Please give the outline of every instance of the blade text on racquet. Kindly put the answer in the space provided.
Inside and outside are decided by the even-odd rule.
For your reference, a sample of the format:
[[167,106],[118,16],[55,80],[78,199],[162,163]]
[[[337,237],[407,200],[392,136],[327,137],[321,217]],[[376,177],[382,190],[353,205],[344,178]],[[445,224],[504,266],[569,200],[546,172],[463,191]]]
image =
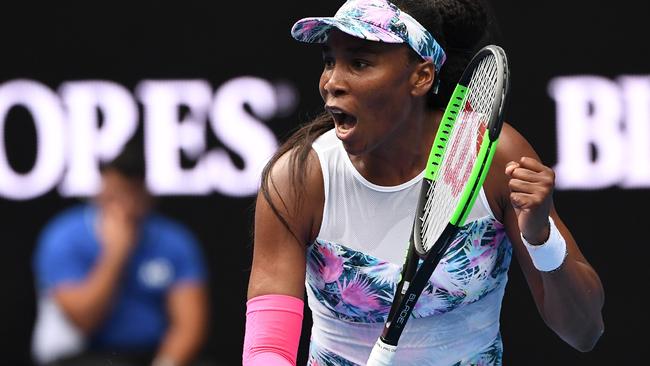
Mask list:
[[407,255],[401,276],[385,326],[369,357],[368,366],[390,366],[397,350],[398,341],[421,293],[458,231],[463,226],[487,175],[497,144],[502,125],[509,88],[509,71],[505,53],[501,47],[490,44],[477,52],[467,66],[450,99],[435,137],[423,179]]

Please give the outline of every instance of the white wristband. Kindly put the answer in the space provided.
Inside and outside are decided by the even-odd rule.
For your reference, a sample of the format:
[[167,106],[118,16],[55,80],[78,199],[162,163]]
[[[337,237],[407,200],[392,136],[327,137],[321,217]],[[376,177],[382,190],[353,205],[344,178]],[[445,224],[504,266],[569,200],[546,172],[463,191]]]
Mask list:
[[556,226],[552,218],[549,216],[550,233],[548,239],[543,243],[539,245],[535,245],[531,244],[524,238],[523,234],[520,234],[522,240],[529,254],[534,265],[539,271],[546,272],[550,272],[560,267],[568,254],[565,241]]

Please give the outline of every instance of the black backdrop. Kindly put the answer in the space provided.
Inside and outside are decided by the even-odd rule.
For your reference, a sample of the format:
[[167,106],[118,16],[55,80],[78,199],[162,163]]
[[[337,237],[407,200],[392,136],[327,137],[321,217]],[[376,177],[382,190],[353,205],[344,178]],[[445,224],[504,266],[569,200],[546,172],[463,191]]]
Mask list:
[[[121,4],[105,1],[83,5],[66,3],[58,6],[41,4],[1,5],[0,82],[23,78],[35,80],[55,89],[65,80],[110,79],[132,90],[141,79],[206,79],[215,87],[236,76],[252,75],[273,81],[282,80],[295,84],[301,99],[292,115],[265,121],[279,139],[322,106],[316,88],[320,68],[319,51],[296,43],[289,35],[289,27],[301,16],[332,15],[340,2],[225,2],[207,1],[162,2],[150,0]],[[606,331],[595,350],[584,355],[568,347],[542,323],[515,260],[503,305],[502,322],[506,365],[548,365],[635,364],[640,363],[649,314],[641,299],[646,277],[644,261],[650,253],[644,230],[647,216],[643,207],[649,196],[647,189],[624,189],[614,186],[596,190],[556,190],[556,207],[574,234],[587,258],[599,272],[606,291],[605,317]],[[641,28],[648,12],[632,0],[604,3],[577,1],[512,2],[491,0],[501,37],[499,41],[508,52],[512,70],[512,97],[507,119],[529,139],[547,165],[556,163],[555,106],[546,89],[550,78],[561,75],[591,74],[612,78],[626,74],[649,75],[650,48]],[[231,198],[215,193],[201,196],[160,196],[158,209],[186,223],[200,237],[210,272],[212,308],[211,334],[203,353],[227,366],[240,363],[245,307],[245,296],[251,250],[250,230],[253,197]],[[75,198],[62,198],[55,189],[37,198],[20,202],[0,197],[1,290],[0,313],[0,365],[30,365],[29,346],[35,311],[35,297],[30,263],[37,233],[48,219],[63,208],[79,201]],[[27,169],[34,158],[33,128],[17,113],[6,124],[6,153],[17,169]],[[303,360],[309,325],[307,321],[300,355]]]

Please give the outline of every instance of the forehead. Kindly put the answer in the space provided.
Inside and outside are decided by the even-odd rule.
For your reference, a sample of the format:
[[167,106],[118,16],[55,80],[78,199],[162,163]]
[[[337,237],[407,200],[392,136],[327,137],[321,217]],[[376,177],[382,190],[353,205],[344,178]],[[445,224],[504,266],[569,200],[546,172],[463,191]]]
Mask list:
[[389,43],[365,40],[347,34],[337,29],[332,29],[329,34],[326,42],[323,47],[325,52],[331,51],[340,52],[375,54],[406,53],[407,49],[406,45],[402,43]]

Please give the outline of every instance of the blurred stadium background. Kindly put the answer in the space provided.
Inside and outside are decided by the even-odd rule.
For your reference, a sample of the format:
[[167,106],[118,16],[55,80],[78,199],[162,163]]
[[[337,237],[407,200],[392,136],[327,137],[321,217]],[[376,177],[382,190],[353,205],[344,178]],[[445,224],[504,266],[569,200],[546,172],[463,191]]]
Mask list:
[[[31,365],[29,344],[36,311],[31,261],[36,237],[49,217],[91,194],[97,185],[96,162],[113,156],[138,129],[144,137],[150,172],[149,186],[158,195],[158,209],[186,223],[199,236],[210,272],[212,308],[211,334],[202,354],[226,366],[240,363],[247,282],[251,256],[251,227],[255,189],[260,167],[289,132],[323,106],[316,88],[320,70],[320,49],[299,44],[288,35],[291,24],[303,16],[331,15],[342,2],[231,2],[202,1],[164,2],[147,0],[138,2],[26,3],[0,5],[0,48],[0,224],[1,242],[0,365]],[[598,3],[581,0],[572,1],[514,2],[491,0],[495,37],[508,53],[512,71],[512,98],[506,119],[528,138],[546,163],[557,168],[556,206],[601,278],[606,289],[605,334],[595,350],[584,355],[570,348],[548,330],[539,316],[518,267],[513,262],[502,314],[505,365],[599,365],[615,360],[620,364],[638,364],[645,345],[648,311],[641,297],[649,280],[644,263],[650,252],[645,234],[650,183],[650,45],[642,34],[649,6],[632,0]],[[303,361],[310,323],[306,321],[301,351]]]

